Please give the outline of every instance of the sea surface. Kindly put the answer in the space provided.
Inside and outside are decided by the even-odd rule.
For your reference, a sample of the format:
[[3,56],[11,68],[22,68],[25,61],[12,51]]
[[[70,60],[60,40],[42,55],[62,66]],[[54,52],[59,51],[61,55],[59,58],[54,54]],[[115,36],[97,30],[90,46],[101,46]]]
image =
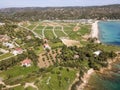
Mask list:
[[113,45],[120,45],[120,21],[102,21],[98,23],[99,33],[99,38],[101,42],[106,44]]
[[120,62],[116,62],[112,64],[112,69],[110,70],[108,70],[101,74],[100,72],[96,72],[92,75],[91,76],[86,87],[85,86],[84,90],[120,90]]
[[[105,72],[101,74],[100,72],[95,72],[90,78],[87,85],[84,89],[85,90],[120,90],[120,61],[118,61],[112,64],[112,69],[110,70],[103,71]],[[120,45],[120,21],[110,21],[108,22],[99,22],[99,38],[102,43],[112,45]]]

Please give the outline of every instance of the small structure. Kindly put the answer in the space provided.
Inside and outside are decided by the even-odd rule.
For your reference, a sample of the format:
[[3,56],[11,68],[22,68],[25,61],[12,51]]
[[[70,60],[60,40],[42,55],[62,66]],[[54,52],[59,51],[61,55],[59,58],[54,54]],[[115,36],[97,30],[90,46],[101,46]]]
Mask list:
[[15,46],[13,44],[6,42],[4,43],[3,44],[3,45],[9,48],[14,48]]
[[99,50],[92,53],[96,56],[99,56],[102,51]]
[[16,55],[24,53],[22,52],[24,51],[20,48],[16,48],[12,53],[13,54],[16,56]]
[[26,59],[21,62],[21,66],[23,66],[27,67],[31,66],[32,62],[31,59],[26,58]]
[[74,55],[74,59],[79,59],[79,55],[75,54],[77,55]]
[[44,49],[49,49],[50,51],[51,47],[48,45],[50,44],[45,43],[44,45]]

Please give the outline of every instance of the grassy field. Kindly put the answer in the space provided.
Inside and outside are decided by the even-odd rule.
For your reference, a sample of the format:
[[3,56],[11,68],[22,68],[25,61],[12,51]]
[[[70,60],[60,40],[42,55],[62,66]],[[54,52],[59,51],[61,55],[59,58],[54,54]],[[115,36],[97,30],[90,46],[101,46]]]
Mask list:
[[15,87],[9,90],[25,90],[23,86],[19,86]]
[[72,83],[76,76],[76,71],[74,70],[70,70],[66,68],[57,68],[59,67],[52,69],[52,71],[47,73],[44,75],[43,76],[40,81],[36,84],[38,87],[39,88],[42,90],[68,90],[70,84]]
[[40,25],[35,29],[37,30],[41,30],[45,27]]
[[60,30],[62,29],[55,29],[55,32],[58,37],[66,37],[66,35]]
[[7,70],[0,73],[0,77],[5,77],[3,78],[7,79],[9,75],[10,78],[13,78],[23,75],[21,76],[25,76],[30,73],[34,71],[37,71],[38,69],[38,67],[33,65],[34,66],[29,67],[25,68],[27,67],[23,67],[19,65],[17,65]]
[[120,47],[118,46],[106,45],[99,45],[98,47],[108,52],[114,51],[117,52],[115,51],[120,51]]
[[34,30],[38,35],[42,35],[42,30],[37,29],[35,30]]
[[50,45],[52,48],[53,49],[59,48],[64,45],[62,42],[59,42],[55,43],[50,43]]
[[0,61],[8,57],[14,56],[14,55],[10,53],[8,53],[0,55]]
[[53,30],[45,30],[45,37],[49,39],[54,39],[55,37],[52,31]]

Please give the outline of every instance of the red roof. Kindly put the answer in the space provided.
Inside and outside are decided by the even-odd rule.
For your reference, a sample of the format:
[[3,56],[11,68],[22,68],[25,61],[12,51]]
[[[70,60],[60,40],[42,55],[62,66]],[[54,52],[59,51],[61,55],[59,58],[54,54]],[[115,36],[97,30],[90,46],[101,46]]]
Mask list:
[[31,62],[31,59],[26,59],[22,61],[22,64],[27,64],[25,63],[30,64],[31,64],[32,60]]
[[16,48],[16,51],[22,51],[22,49],[20,48]]
[[47,43],[43,45],[45,46],[50,46],[47,44]]

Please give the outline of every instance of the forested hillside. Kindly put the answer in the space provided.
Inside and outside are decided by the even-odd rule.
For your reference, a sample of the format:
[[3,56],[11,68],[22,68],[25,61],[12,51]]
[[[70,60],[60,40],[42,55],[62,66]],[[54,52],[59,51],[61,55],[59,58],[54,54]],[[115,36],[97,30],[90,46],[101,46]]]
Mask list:
[[16,21],[29,20],[35,21],[38,20],[46,20],[44,19],[51,20],[59,19],[61,20],[65,19],[69,20],[76,19],[83,19],[81,18],[90,19],[88,18],[92,19],[96,18],[99,19],[103,18],[110,19],[119,19],[120,17],[120,5],[118,4],[119,5],[114,5],[100,6],[84,7],[48,7],[44,8],[38,7],[34,7],[18,8],[10,8],[0,9],[0,20],[5,20],[3,21],[8,20]]

